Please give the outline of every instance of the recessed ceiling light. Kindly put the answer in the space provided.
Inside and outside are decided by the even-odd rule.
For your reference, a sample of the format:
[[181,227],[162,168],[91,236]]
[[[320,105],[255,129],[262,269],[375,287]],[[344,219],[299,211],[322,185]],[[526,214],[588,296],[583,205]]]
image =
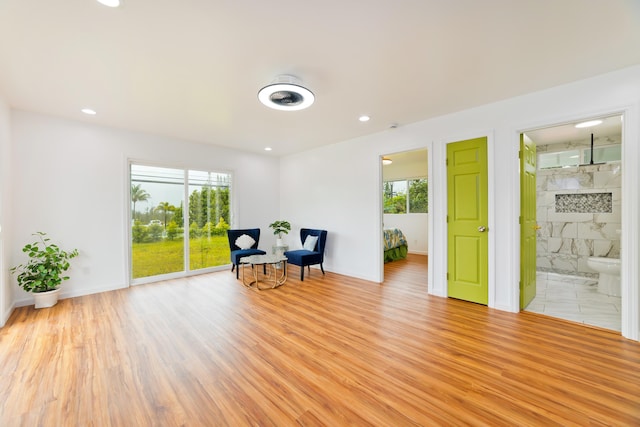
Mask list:
[[272,151],[272,148],[270,147],[265,147],[264,150],[267,151]]
[[370,120],[370,117],[367,115],[363,115],[359,117],[359,121],[364,122],[366,122]]
[[120,4],[120,0],[96,0],[100,3],[106,6],[111,7],[118,7]]
[[600,120],[592,120],[590,121],[586,121],[575,125],[575,128],[584,128],[596,126],[602,123],[604,121]]
[[84,108],[81,110],[84,114],[91,115],[95,115],[97,114],[95,110],[88,108]]
[[296,77],[288,75],[280,75],[271,84],[262,88],[258,93],[258,98],[266,107],[284,111],[295,111],[307,108],[313,104],[315,100],[314,94],[308,89],[300,85],[299,81]]

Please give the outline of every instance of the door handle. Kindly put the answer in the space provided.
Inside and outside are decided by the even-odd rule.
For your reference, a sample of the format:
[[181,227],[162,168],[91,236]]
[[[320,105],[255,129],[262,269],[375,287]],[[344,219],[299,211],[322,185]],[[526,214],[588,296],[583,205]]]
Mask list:
[[536,225],[532,227],[534,228],[532,229],[536,230],[540,230],[542,227],[540,225]]
[[484,226],[479,226],[478,229],[479,232],[484,232],[488,229]]

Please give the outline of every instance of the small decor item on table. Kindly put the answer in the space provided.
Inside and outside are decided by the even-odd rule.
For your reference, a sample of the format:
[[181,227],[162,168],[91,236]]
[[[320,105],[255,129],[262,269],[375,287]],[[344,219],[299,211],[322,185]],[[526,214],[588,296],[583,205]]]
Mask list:
[[276,246],[283,246],[282,238],[282,234],[287,234],[291,230],[291,226],[289,222],[283,220],[274,221],[274,222],[268,226],[273,229],[274,235],[278,236],[276,242]]
[[66,251],[51,243],[45,232],[37,232],[32,235],[39,237],[37,241],[23,247],[22,251],[28,254],[29,260],[25,263],[11,268],[10,272],[17,275],[17,284],[26,291],[34,294],[35,302],[35,308],[43,308],[50,307],[56,304],[58,299],[59,287],[62,281],[70,278],[62,275],[70,266],[69,260],[79,255],[77,249]]

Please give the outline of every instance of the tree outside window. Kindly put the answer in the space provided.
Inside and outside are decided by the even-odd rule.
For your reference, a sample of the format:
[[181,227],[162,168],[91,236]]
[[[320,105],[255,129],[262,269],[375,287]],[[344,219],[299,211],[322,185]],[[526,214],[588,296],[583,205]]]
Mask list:
[[406,181],[386,181],[384,184],[384,213],[391,214],[401,214],[407,212],[407,202]]
[[414,213],[428,213],[428,184],[426,179],[417,179],[409,181],[409,212]]
[[386,214],[428,213],[428,186],[427,179],[420,179],[389,181],[384,182],[383,190],[384,212]]

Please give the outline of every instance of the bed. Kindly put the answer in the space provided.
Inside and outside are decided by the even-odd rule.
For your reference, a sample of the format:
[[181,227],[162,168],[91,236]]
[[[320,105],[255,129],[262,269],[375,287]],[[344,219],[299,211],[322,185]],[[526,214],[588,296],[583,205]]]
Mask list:
[[401,259],[405,259],[407,255],[408,249],[407,241],[402,231],[396,228],[392,229],[383,229],[384,253],[384,263]]

